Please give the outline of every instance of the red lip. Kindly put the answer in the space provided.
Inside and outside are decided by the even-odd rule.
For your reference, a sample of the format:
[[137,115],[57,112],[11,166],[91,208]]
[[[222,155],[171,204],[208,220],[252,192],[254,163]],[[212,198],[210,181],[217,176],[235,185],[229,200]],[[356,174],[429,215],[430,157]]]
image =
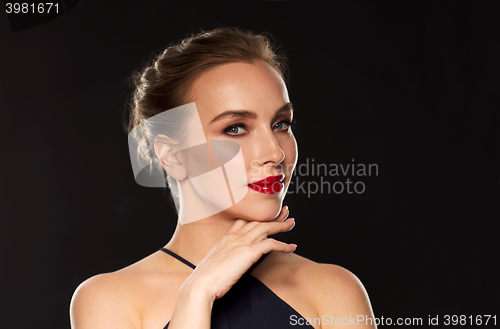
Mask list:
[[254,182],[248,185],[260,185],[271,184],[275,183],[284,179],[284,175],[278,175],[274,176],[271,176],[267,177],[264,179]]
[[248,184],[248,187],[258,192],[266,194],[274,194],[278,193],[283,189],[284,185],[283,183],[284,175],[278,175],[276,176],[270,176],[264,179]]

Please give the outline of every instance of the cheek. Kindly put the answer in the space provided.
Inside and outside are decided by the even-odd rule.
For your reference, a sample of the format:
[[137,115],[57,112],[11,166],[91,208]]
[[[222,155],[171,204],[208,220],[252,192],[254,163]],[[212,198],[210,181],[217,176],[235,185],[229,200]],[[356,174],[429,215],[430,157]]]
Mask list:
[[252,181],[257,178],[262,178],[262,170],[258,164],[256,152],[254,147],[245,143],[240,143],[241,147],[242,157],[242,161],[243,161],[246,173],[245,174],[245,186]]
[[243,154],[242,149],[240,149],[236,156],[228,162],[224,166],[226,177],[227,177],[232,196],[234,202],[237,203],[244,198],[248,191],[247,184],[247,176],[246,172],[247,170]]
[[232,206],[232,204],[223,172],[220,167],[205,174],[190,178],[190,182],[199,197],[206,203],[216,208],[218,213],[219,212]]
[[283,161],[284,169],[286,173],[291,174],[291,173],[295,167],[297,161],[298,153],[298,147],[294,135],[288,135],[278,139],[280,147],[283,151],[285,155],[285,157]]
[[214,140],[207,144],[203,144],[188,149],[184,158],[185,167],[186,167],[191,185],[199,197],[207,206],[207,208],[219,210],[217,212],[223,211],[243,199],[247,192],[246,183],[246,174],[245,165],[240,147],[236,142],[224,140]]

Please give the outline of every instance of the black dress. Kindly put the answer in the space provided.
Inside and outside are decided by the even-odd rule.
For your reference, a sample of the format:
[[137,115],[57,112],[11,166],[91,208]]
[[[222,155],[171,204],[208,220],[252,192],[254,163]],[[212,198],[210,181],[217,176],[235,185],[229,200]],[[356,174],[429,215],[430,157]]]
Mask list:
[[[299,322],[301,328],[314,328],[304,320],[298,321],[300,319],[304,319],[301,315],[259,280],[249,274],[268,254],[265,254],[254,264],[222,298],[215,300],[212,310],[211,323],[211,329],[266,329],[296,328]],[[159,249],[174,257],[194,269],[197,267],[178,255],[167,249]],[[168,328],[169,324],[168,322],[164,329]]]

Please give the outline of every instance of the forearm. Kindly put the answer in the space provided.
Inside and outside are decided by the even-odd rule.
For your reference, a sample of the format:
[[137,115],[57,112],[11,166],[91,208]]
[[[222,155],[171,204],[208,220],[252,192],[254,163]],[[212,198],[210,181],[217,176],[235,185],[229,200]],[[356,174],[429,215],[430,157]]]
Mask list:
[[192,284],[185,284],[181,289],[178,296],[169,325],[168,329],[183,329],[188,328],[205,329],[209,329],[211,325],[211,314],[214,300],[202,289]]

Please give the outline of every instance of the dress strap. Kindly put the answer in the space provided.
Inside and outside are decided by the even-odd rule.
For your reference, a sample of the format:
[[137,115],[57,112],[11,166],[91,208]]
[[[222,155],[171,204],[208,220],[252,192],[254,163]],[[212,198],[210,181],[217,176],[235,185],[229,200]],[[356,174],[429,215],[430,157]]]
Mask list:
[[172,256],[190,267],[194,269],[197,267],[190,262],[178,255],[171,251],[167,249],[162,247],[160,250],[163,251],[168,254]]
[[[160,250],[172,256],[195,270],[196,266],[190,262],[180,256],[169,250],[163,247],[159,249]],[[247,272],[248,273],[249,273],[262,261],[270,254],[270,252],[266,254],[265,254],[255,263],[251,266]]]

